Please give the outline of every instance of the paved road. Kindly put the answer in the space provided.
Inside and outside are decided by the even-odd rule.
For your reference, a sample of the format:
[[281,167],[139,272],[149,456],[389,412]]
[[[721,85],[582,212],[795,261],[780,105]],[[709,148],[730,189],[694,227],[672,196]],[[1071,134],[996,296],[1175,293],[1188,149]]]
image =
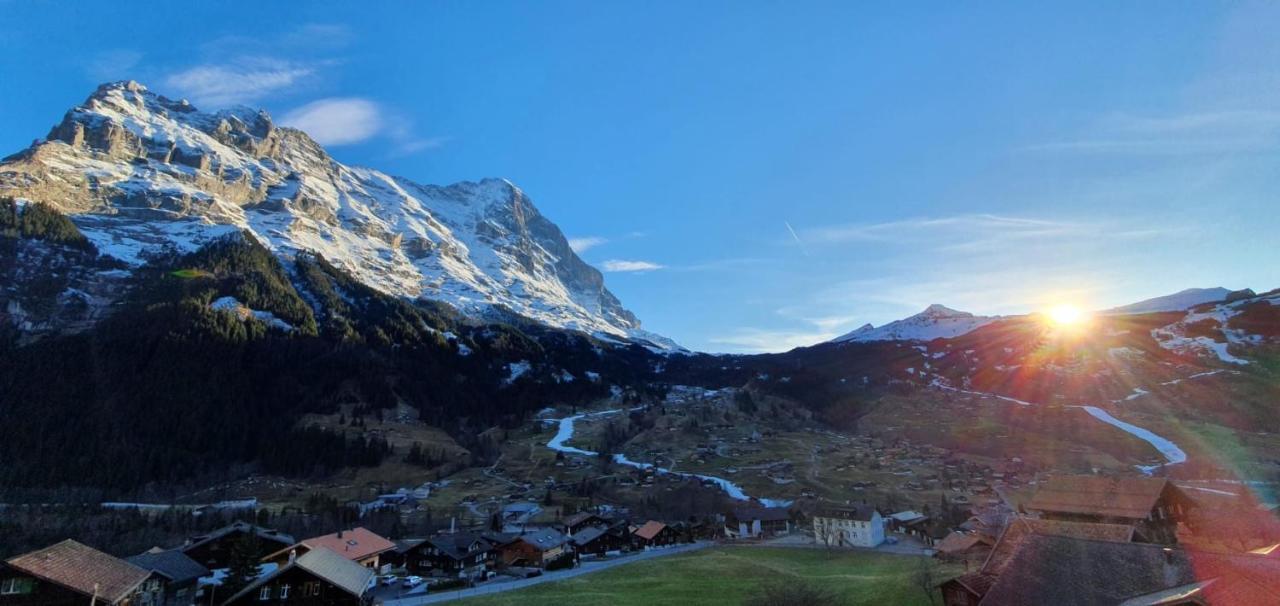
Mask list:
[[530,579],[511,579],[502,577],[473,588],[424,595],[420,594],[391,599],[384,599],[381,603],[385,606],[417,606],[444,602],[526,588],[537,584],[564,580],[630,563],[697,550],[716,545],[706,540],[695,543],[662,549],[651,550],[604,560],[586,560],[576,569],[548,572]]

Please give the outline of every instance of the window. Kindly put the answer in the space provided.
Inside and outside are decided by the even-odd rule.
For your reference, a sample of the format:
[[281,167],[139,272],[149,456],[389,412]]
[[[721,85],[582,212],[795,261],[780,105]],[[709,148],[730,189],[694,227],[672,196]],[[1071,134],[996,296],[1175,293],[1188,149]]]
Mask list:
[[32,592],[34,588],[34,580],[27,578],[9,578],[0,580],[0,595],[27,594]]
[[320,592],[320,582],[308,582],[305,587],[304,595],[318,596]]
[[259,596],[259,601],[264,601],[270,599],[271,595],[271,591],[270,586],[263,586],[260,591]]
[[279,598],[283,600],[288,598],[290,587],[287,583],[281,587]]

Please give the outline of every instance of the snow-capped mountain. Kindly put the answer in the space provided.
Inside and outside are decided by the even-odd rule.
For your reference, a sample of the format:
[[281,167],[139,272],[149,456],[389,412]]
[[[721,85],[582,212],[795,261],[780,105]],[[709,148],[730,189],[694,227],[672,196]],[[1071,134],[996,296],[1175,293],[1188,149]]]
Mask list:
[[1000,318],[993,316],[976,316],[970,313],[955,310],[934,303],[918,314],[877,327],[867,324],[851,332],[831,340],[835,343],[904,340],[928,341],[938,338],[952,338],[968,333]]
[[1215,288],[1192,288],[1168,295],[1153,298],[1110,309],[1104,312],[1110,314],[1137,314],[1172,311],[1183,311],[1205,303],[1221,301],[1233,292],[1220,286]]
[[428,185],[335,161],[303,131],[276,126],[265,112],[242,108],[204,114],[185,101],[169,100],[132,81],[101,85],[83,105],[71,109],[45,139],[0,162],[0,195],[48,203],[69,216],[101,251],[134,266],[144,262],[150,252],[169,247],[187,251],[234,230],[247,230],[284,259],[302,251],[314,251],[376,289],[395,295],[443,301],[474,317],[507,310],[551,326],[675,347],[671,341],[641,330],[639,320],[605,287],[601,273],[578,258],[556,225],[541,215],[524,192],[507,180],[493,179],[442,186]]

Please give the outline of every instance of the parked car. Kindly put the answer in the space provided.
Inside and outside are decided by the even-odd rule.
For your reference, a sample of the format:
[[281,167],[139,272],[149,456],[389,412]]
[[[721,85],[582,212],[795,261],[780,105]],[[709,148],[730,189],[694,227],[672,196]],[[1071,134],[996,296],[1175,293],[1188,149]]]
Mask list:
[[399,577],[392,575],[384,575],[381,581],[381,585],[386,586],[391,586],[395,585],[399,581]]
[[419,576],[409,576],[404,579],[403,586],[405,588],[411,588],[416,587],[424,582],[423,578]]
[[525,578],[534,578],[542,575],[542,571],[537,569],[528,571],[525,575]]

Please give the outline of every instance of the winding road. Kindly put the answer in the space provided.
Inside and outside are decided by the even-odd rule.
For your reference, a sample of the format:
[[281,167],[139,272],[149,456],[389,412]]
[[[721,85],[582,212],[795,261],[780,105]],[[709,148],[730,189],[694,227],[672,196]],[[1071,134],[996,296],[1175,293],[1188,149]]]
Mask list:
[[[565,445],[573,438],[576,422],[582,419],[606,416],[622,412],[623,408],[579,414],[559,419],[546,419],[545,422],[558,424],[557,433],[546,445],[549,449],[564,453],[585,456],[598,456],[599,453]],[[613,455],[612,459],[615,463],[639,469],[651,469],[659,474],[695,478],[716,484],[730,497],[736,500],[748,501],[753,499],[740,486],[726,479],[709,475],[675,471],[648,463],[634,461],[619,453]],[[790,505],[790,501],[786,500],[754,497],[754,499],[769,507]],[[639,407],[627,410],[638,410]]]

